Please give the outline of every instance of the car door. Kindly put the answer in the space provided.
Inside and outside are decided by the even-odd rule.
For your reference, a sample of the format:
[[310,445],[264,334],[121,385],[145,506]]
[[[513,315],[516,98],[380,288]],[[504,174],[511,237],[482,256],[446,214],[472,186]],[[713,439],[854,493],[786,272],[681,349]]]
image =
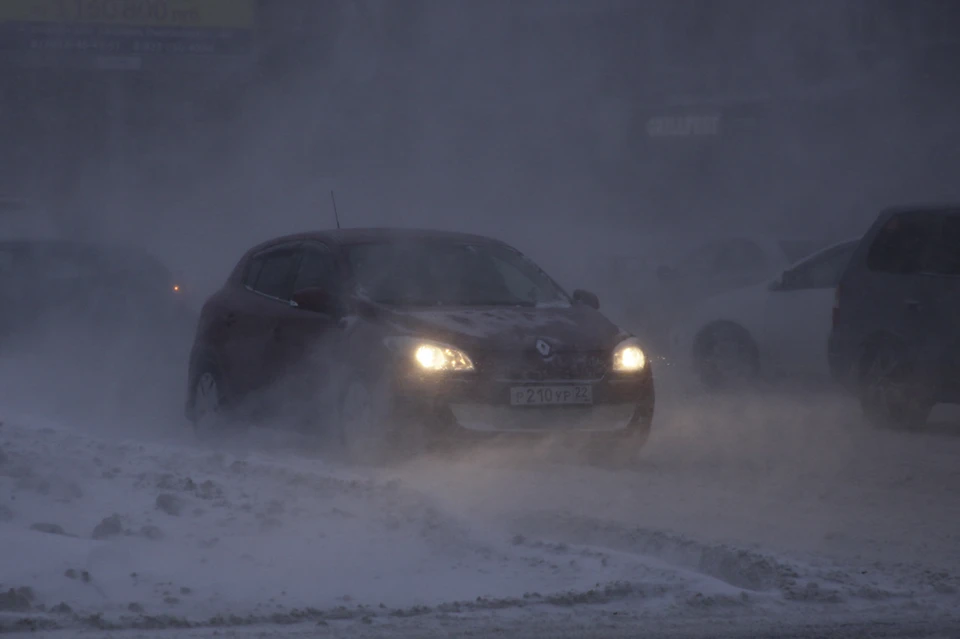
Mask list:
[[936,299],[938,293],[929,276],[923,274],[930,247],[938,232],[937,216],[930,211],[905,211],[891,216],[878,230],[872,241],[866,256],[866,266],[869,276],[850,282],[848,295],[861,295],[868,300],[856,321],[864,327],[862,339],[867,340],[880,336],[894,339],[912,352],[910,356],[929,360],[932,356],[923,352],[931,334],[942,333],[943,326],[938,327],[936,317],[930,310],[937,306]]
[[[332,369],[337,358],[341,330],[338,326],[339,318],[333,313],[310,311],[290,304],[277,308],[271,332],[271,340],[267,347],[267,365],[277,379],[285,379],[292,387],[304,384],[317,389],[333,374]],[[299,246],[296,268],[290,289],[291,293],[309,288],[323,290],[333,298],[337,297],[342,289],[342,271],[336,251],[322,242],[309,240]]]
[[226,296],[221,305],[219,321],[222,333],[219,339],[223,345],[224,373],[235,391],[243,395],[262,389],[273,381],[272,354],[270,350],[274,337],[273,333],[279,315],[291,308],[290,298],[298,259],[298,243],[271,246],[251,257],[244,276],[242,288]]
[[774,367],[785,374],[826,379],[829,375],[827,356],[827,343],[831,326],[831,316],[836,286],[856,247],[856,242],[849,242],[822,251],[788,270],[769,287],[763,318],[764,341]]

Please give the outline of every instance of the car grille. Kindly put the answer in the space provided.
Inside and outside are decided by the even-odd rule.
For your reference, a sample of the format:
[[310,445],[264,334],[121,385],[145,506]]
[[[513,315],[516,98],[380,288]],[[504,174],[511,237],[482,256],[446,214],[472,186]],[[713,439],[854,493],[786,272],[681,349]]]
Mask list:
[[599,350],[589,352],[558,352],[545,359],[538,352],[520,353],[484,353],[476,363],[481,375],[488,379],[516,381],[585,380],[598,380],[604,377],[608,369],[607,357]]

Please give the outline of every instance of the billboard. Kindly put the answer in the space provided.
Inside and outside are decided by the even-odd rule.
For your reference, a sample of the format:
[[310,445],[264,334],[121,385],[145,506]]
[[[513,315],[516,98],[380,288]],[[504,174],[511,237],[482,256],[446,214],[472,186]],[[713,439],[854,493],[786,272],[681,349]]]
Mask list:
[[19,66],[38,67],[80,67],[110,69],[138,69],[145,66],[192,65],[200,61],[251,60],[255,52],[256,0],[1,0],[0,5],[0,59]]

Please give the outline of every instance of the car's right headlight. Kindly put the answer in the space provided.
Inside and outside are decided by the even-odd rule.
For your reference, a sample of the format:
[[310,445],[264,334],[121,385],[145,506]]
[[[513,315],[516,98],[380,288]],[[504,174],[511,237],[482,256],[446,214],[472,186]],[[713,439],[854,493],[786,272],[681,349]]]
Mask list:
[[613,370],[617,372],[622,372],[629,373],[638,372],[644,369],[646,365],[646,357],[637,340],[633,338],[622,341],[614,351],[613,364]]
[[393,350],[403,353],[421,370],[428,372],[466,372],[474,370],[474,364],[466,353],[452,346],[423,339],[404,337],[393,337],[384,340],[385,344]]

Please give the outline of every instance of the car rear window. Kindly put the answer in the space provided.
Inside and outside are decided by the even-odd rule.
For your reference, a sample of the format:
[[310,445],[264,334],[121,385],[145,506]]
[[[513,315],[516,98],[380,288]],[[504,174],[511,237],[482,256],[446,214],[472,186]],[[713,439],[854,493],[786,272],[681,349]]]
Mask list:
[[891,217],[880,229],[872,242],[867,255],[867,268],[872,271],[893,274],[909,274],[919,271],[924,251],[935,230],[935,219],[933,215],[924,213],[902,213]]
[[922,274],[960,276],[960,215],[951,213],[929,212],[906,212],[891,217],[878,232],[871,245],[867,257],[867,268],[873,271],[894,274]]
[[932,236],[921,267],[922,272],[937,275],[960,276],[960,215],[944,215],[940,217],[939,231]]

